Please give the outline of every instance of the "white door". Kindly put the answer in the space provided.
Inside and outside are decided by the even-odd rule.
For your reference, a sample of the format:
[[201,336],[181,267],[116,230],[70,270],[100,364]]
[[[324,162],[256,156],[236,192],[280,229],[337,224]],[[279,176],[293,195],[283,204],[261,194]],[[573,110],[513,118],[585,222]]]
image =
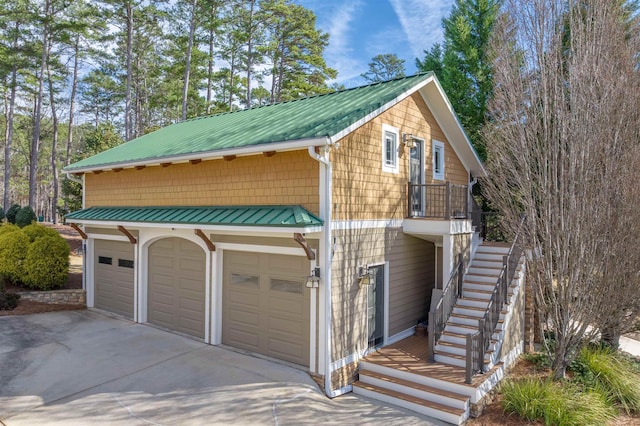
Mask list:
[[424,216],[424,196],[425,192],[424,183],[424,141],[414,139],[414,145],[410,150],[410,182],[415,185],[421,185],[419,186],[413,186],[410,196],[411,196],[411,216]]

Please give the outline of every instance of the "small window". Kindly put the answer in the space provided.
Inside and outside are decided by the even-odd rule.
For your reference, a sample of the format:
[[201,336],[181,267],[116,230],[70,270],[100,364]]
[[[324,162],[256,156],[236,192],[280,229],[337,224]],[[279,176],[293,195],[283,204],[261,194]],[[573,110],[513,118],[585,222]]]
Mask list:
[[433,180],[444,180],[445,176],[445,163],[444,159],[445,153],[444,146],[443,142],[433,141]]
[[111,265],[112,265],[112,258],[110,257],[99,256],[98,259],[98,263],[102,264]]
[[132,260],[118,259],[118,265],[119,267],[132,268],[133,270],[134,266],[134,261]]
[[237,274],[231,273],[231,285],[248,287],[257,288],[259,287],[259,277],[250,275]]
[[303,284],[300,282],[272,278],[270,281],[270,289],[272,290],[298,294],[303,294]]
[[383,125],[382,130],[383,135],[382,146],[382,170],[386,172],[395,173],[399,173],[398,146],[398,137],[399,133],[397,129],[387,125]]

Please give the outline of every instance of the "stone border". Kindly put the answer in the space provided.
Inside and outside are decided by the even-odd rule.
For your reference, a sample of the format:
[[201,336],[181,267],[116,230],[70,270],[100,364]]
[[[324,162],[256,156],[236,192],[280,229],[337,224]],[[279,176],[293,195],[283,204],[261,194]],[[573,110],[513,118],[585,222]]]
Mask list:
[[62,304],[81,305],[86,306],[86,291],[82,289],[65,289],[63,290],[39,291],[35,291],[17,292],[21,296],[21,300],[26,300],[51,304]]

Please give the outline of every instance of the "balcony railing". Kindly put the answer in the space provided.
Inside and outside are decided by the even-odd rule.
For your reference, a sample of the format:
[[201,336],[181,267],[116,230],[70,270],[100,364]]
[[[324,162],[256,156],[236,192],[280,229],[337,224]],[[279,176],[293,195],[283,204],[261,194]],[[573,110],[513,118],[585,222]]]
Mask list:
[[408,193],[407,218],[424,218],[448,220],[457,219],[470,219],[471,215],[469,209],[469,193],[467,185],[458,185],[448,182],[441,184],[418,184],[408,183]]

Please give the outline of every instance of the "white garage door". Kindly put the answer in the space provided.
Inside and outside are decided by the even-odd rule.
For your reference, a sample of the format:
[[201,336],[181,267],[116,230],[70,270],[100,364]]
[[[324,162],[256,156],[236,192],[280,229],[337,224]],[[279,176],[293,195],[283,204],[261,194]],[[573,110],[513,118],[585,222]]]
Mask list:
[[94,306],[98,308],[113,312],[128,318],[133,318],[134,314],[134,245],[128,242],[95,240],[94,245],[95,255],[94,259],[95,271],[94,279],[95,287]]
[[148,321],[153,324],[201,338],[205,338],[205,252],[196,244],[182,238],[165,238],[152,243],[149,248],[148,303]]
[[305,279],[310,270],[310,263],[305,257],[270,254],[224,251],[223,288],[223,343],[305,366],[309,366],[309,328],[310,290],[305,287]]

